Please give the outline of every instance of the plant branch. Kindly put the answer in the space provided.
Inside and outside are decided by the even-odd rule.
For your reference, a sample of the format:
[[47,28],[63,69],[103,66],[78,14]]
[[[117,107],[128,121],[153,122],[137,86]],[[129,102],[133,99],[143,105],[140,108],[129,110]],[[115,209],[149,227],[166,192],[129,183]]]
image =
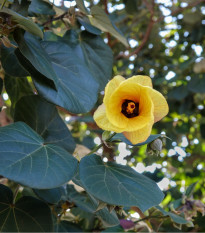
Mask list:
[[[140,221],[145,221],[148,227],[152,230],[153,230],[151,223],[149,222],[149,218],[146,217],[148,216],[145,216],[143,212],[137,207],[132,207],[131,209],[135,210],[140,216],[142,218],[136,222],[136,223]],[[148,217],[150,217],[149,215]]]
[[[199,1],[194,1],[187,6],[183,8],[179,8],[171,12],[172,13],[168,16],[172,15],[172,16],[182,12],[187,9],[194,7],[203,2],[205,2],[205,0],[197,0]],[[167,16],[163,16],[159,18],[154,22],[156,23],[160,22]]]
[[140,45],[132,52],[127,55],[123,54],[119,54],[116,58],[117,60],[121,58],[128,58],[134,55],[137,55],[145,45],[148,40],[153,27],[155,23],[154,19],[153,21],[154,15],[154,9],[155,3],[154,5],[154,0],[152,0],[152,5],[148,4],[147,0],[144,0],[145,4],[150,12],[150,20],[146,31],[142,41]]
[[135,223],[136,223],[150,219],[162,219],[169,218],[169,216],[165,216],[158,215],[154,216],[147,216],[144,218],[142,218],[136,221]]
[[[155,8],[154,0],[152,0],[152,3],[150,4],[146,1],[148,0],[144,0],[144,2],[150,13],[151,14],[149,24],[148,23],[147,29],[140,45],[132,52],[127,55],[123,54],[125,53],[117,55],[115,58],[117,60],[121,58],[128,58],[134,55],[136,55],[140,52],[147,42],[149,38],[151,32],[154,25],[155,24],[160,22],[167,16],[163,16],[159,18],[156,20],[154,20],[154,6]],[[203,2],[205,2],[205,0],[200,0],[196,1],[193,1],[193,3],[190,3],[187,7],[181,8],[179,8],[171,12],[173,13],[169,14],[172,15],[172,16],[182,12],[187,9],[191,8],[198,5],[199,4]]]
[[105,143],[110,141],[116,134],[116,133],[111,134],[106,140],[104,140],[106,141],[100,144],[87,154],[86,156],[89,155],[93,154],[95,152],[102,147]]
[[52,18],[42,24],[42,26],[44,26],[48,24],[53,22],[54,21],[61,20],[68,14],[67,10],[66,12],[54,18]]

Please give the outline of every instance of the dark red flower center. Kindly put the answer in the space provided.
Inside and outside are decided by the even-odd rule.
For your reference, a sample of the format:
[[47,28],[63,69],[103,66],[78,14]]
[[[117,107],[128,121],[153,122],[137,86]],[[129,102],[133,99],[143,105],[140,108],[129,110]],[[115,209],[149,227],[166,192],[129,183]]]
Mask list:
[[127,118],[131,118],[135,117],[139,115],[139,103],[135,102],[131,100],[125,100],[122,105],[121,110],[121,111]]

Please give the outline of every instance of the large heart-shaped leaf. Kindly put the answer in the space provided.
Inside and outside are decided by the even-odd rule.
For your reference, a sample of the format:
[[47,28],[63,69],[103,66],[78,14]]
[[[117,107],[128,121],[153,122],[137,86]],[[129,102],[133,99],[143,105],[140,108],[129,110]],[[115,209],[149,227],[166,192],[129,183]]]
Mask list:
[[46,145],[42,137],[39,135],[23,122],[18,122],[13,124],[0,128],[0,174],[6,177],[23,185],[39,189],[48,189],[57,187],[65,183],[73,177],[77,168],[77,161],[74,157],[61,147],[51,144]]
[[[112,74],[113,58],[112,52],[109,46],[106,45],[100,36],[97,36],[92,34],[85,31],[80,34],[80,39],[78,35],[75,31],[71,31],[65,35],[64,38],[66,43],[73,44],[75,51],[75,53],[80,57],[83,53],[83,58],[82,58],[89,69],[92,73],[95,78],[100,85],[100,90],[104,90],[105,86],[111,77]],[[68,38],[72,37],[72,41],[66,41],[67,36]]]
[[27,31],[36,36],[40,36],[38,37],[43,38],[43,33],[39,27],[31,20],[30,19],[23,16],[10,9],[6,8],[0,10],[0,16],[2,13],[3,17],[10,17],[12,22],[17,24],[18,26],[19,27]]
[[83,185],[87,191],[99,199],[105,202],[113,205],[132,206],[137,206],[143,211],[147,210],[153,206],[158,205],[162,201],[164,196],[162,192],[158,187],[156,183],[150,179],[138,173],[128,166],[124,166],[111,162],[104,164],[99,156],[95,155],[91,155],[83,158],[80,162],[80,178]]
[[35,198],[27,196],[21,198],[15,203],[13,203],[13,193],[9,188],[5,186],[0,184],[0,231],[3,232],[53,232],[51,213],[50,208],[43,202]]
[[65,190],[63,186],[60,187],[52,189],[33,189],[34,193],[41,199],[47,202],[48,203],[53,204],[57,204],[65,194]]
[[23,97],[17,102],[15,110],[14,119],[16,121],[22,121],[29,125],[33,129],[40,135],[43,137],[46,144],[50,144],[52,143],[64,148],[69,152],[73,153],[75,146],[75,142],[68,128],[63,121],[59,115],[57,110],[55,106],[49,103],[39,96],[35,95],[27,96]]
[[106,45],[100,36],[97,36],[85,31],[79,34],[74,30],[69,30],[64,36],[63,38],[55,36],[55,35],[46,33],[46,37],[50,40],[59,41],[63,42],[67,44],[73,49],[73,53],[77,55],[86,65],[91,72],[93,76],[100,85],[100,90],[104,90],[105,86],[111,77],[112,74],[113,58],[112,52],[109,46]]
[[[83,113],[91,110],[97,100],[98,89],[99,85],[87,67],[87,65],[74,53],[72,48],[68,44],[61,42],[47,41],[40,42],[35,38],[31,36],[24,38],[21,33],[16,33],[15,38],[19,46],[21,53],[17,50],[17,55],[21,63],[30,73],[35,82],[36,87],[40,95],[41,95],[49,101],[66,109],[74,113]],[[53,81],[55,88],[51,86],[47,85],[48,79]]]

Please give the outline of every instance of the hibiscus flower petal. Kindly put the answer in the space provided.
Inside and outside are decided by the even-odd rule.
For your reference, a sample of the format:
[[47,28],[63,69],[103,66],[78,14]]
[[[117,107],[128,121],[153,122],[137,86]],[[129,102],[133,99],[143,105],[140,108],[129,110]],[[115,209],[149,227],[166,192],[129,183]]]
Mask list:
[[122,77],[123,76],[118,75],[116,76],[111,80],[108,83],[105,88],[105,93],[103,101],[106,104],[109,100],[109,99],[113,92],[117,89],[121,82],[122,82],[126,79]]
[[[122,82],[112,95],[107,103],[106,108],[106,114],[109,121],[114,125],[120,128],[125,128],[127,132],[128,131],[134,131],[140,129],[145,126],[148,122],[152,121],[153,117],[153,104],[148,92],[147,87],[143,87],[143,86],[136,83],[134,79],[130,81],[126,80],[126,81]],[[137,103],[139,103],[139,116],[138,116],[131,118],[127,118],[121,111],[123,102],[127,100],[131,100]]]
[[135,75],[137,76],[132,76],[132,77],[126,80],[126,82],[134,82],[139,84],[143,86],[148,86],[152,88],[153,87],[152,85],[152,81],[150,77],[149,76],[139,75]]
[[135,144],[141,143],[147,140],[147,139],[150,135],[151,134],[152,126],[154,122],[152,122],[154,121],[150,122],[145,126],[142,128],[141,129],[130,132],[123,132],[124,136],[134,145]]
[[99,127],[105,130],[111,131],[115,131],[115,132],[119,133],[123,131],[123,129],[117,127],[111,124],[108,120],[106,116],[106,114],[105,105],[103,104],[101,105],[100,105],[96,111],[95,110],[94,117],[93,115],[95,121]]
[[148,91],[154,105],[154,122],[156,122],[160,120],[165,116],[168,114],[169,108],[166,100],[164,96],[159,92],[153,89],[149,88],[149,90]]

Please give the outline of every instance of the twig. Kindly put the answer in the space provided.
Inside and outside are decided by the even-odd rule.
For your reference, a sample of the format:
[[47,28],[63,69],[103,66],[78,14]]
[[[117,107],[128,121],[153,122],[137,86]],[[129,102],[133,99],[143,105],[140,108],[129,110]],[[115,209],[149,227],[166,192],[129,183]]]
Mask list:
[[162,216],[159,215],[155,216],[147,216],[144,218],[142,218],[136,221],[135,223],[136,223],[150,219],[160,219],[169,218],[169,216]]
[[148,40],[154,24],[155,24],[154,19],[153,21],[154,15],[154,7],[155,5],[154,0],[152,0],[151,6],[150,4],[148,4],[147,0],[144,0],[145,4],[150,12],[150,20],[146,31],[142,41],[140,45],[132,52],[127,55],[123,54],[119,54],[115,59],[117,60],[121,58],[128,58],[134,55],[137,55],[145,45]]
[[[187,9],[194,7],[203,2],[205,2],[205,0],[197,0],[199,1],[194,1],[187,6],[183,8],[179,8],[173,11],[172,11],[170,15],[172,15],[172,16],[182,12]],[[159,18],[154,22],[156,23],[160,22],[167,16],[163,16]]]
[[93,154],[95,152],[102,147],[105,143],[110,141],[116,134],[117,133],[114,133],[110,135],[111,136],[107,138],[106,141],[100,144],[87,154],[86,156],[89,155]]
[[[150,12],[151,16],[150,15],[150,20],[146,31],[142,41],[140,45],[132,52],[127,55],[123,54],[125,53],[117,55],[115,58],[117,60],[121,58],[128,58],[132,56],[133,55],[137,55],[142,49],[145,45],[149,38],[151,32],[154,25],[155,24],[161,22],[165,17],[164,15],[156,20],[152,19],[154,18],[154,9],[155,3],[154,5],[154,0],[152,0],[152,4],[151,5],[146,1],[148,0],[144,0],[144,2]],[[195,1],[187,6],[187,7],[176,9],[178,10],[173,11],[170,15],[174,15],[184,11],[185,10],[193,7],[203,2],[205,2],[205,0],[197,0],[199,1]]]
[[54,21],[61,20],[69,13],[67,12],[66,12],[61,15],[54,18],[52,18],[49,20],[43,23],[42,26],[46,26],[45,25],[53,22]]
[[145,216],[143,212],[137,207],[132,207],[131,209],[135,211],[140,215],[141,219],[135,222],[137,223],[141,221],[145,221],[148,227],[152,230],[153,230],[151,223],[149,222],[149,218],[152,216]]

